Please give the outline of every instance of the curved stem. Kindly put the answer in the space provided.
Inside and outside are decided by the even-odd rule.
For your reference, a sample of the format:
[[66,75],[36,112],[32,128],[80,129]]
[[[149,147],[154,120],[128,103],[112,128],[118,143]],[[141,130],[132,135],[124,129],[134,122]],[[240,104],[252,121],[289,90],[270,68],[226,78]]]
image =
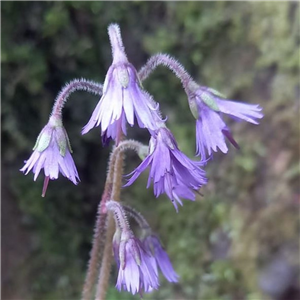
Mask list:
[[92,93],[96,95],[102,95],[103,88],[102,84],[101,84],[91,81],[83,79],[75,79],[65,85],[59,93],[55,101],[52,111],[51,115],[57,115],[61,116],[62,112],[62,109],[70,94],[78,90],[81,90],[86,91]]
[[149,231],[151,228],[149,224],[143,216],[137,211],[131,207],[124,205],[123,204],[123,208],[127,213],[129,215],[135,220],[140,227],[141,229]]
[[94,284],[96,280],[97,273],[100,265],[100,261],[102,260],[101,268],[97,288],[97,299],[104,299],[106,292],[110,271],[112,247],[112,239],[115,229],[113,217],[111,214],[107,215],[106,202],[112,199],[119,201],[122,184],[123,152],[128,149],[132,149],[138,152],[146,146],[134,140],[127,140],[125,141],[121,141],[118,147],[114,147],[110,155],[108,171],[104,190],[101,201],[98,207],[97,219],[93,238],[91,254],[88,266],[87,276],[86,277],[82,295],[82,300],[90,300],[92,296]]
[[180,79],[183,86],[186,91],[188,85],[191,80],[193,80],[189,73],[185,70],[183,66],[174,58],[166,54],[157,54],[153,56],[152,56],[141,69],[138,73],[139,77],[141,81],[145,80],[155,69],[157,67],[160,65],[166,66],[167,67]]
[[107,202],[106,206],[108,210],[113,212],[115,219],[115,223],[120,231],[130,231],[130,228],[125,211],[124,206],[119,203],[119,202],[112,200],[111,200]]
[[[111,266],[113,257],[112,254],[112,243],[113,237],[115,230],[115,225],[112,213],[108,215],[107,233],[106,236],[105,246],[103,255],[101,267],[98,280],[96,295],[96,300],[104,300],[106,295],[108,286]],[[120,147],[114,149],[114,151],[116,158],[114,169],[113,189],[110,197],[116,201],[120,201],[120,196],[122,184],[123,164],[124,154],[116,150]]]

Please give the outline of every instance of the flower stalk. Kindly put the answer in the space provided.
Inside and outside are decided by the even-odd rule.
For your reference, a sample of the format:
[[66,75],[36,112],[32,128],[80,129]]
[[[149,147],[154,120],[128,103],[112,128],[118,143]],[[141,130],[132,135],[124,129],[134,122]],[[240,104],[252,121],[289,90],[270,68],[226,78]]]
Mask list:
[[[132,140],[126,140],[120,142],[118,146],[114,148],[110,156],[109,169],[107,176],[106,182],[105,189],[111,188],[110,197],[106,197],[102,199],[100,206],[101,206],[101,214],[107,216],[107,220],[106,233],[105,238],[102,238],[104,248],[102,257],[102,261],[98,279],[96,295],[96,300],[100,300],[104,299],[107,291],[110,272],[112,261],[112,255],[111,255],[113,246],[112,243],[115,230],[115,226],[112,214],[107,214],[106,204],[108,200],[112,199],[116,201],[120,201],[120,196],[122,185],[123,164],[124,158],[124,151],[130,149],[135,151],[139,154],[140,152],[144,153],[145,146],[139,142]],[[98,266],[98,262],[96,265],[95,262],[91,270],[93,276],[90,280],[94,282],[95,278],[94,271]],[[102,239],[99,235],[96,241],[93,242],[93,248],[99,244],[98,239]],[[92,250],[92,254],[97,258],[96,250]],[[100,233],[103,229],[103,225],[100,231]],[[83,299],[89,299],[88,297]]]
[[88,269],[83,289],[82,298],[83,300],[87,300],[91,299],[94,285],[96,280],[100,265],[100,262],[104,254],[104,250],[107,232],[107,228],[113,227],[107,215],[105,203],[111,199],[113,184],[114,174],[117,157],[113,149],[110,156],[108,170],[104,190],[101,200],[99,203],[98,207],[96,223],[94,231],[94,235],[92,243],[92,248],[88,265]]
[[59,93],[55,101],[51,114],[61,116],[63,107],[68,99],[68,98],[73,92],[78,91],[80,90],[85,91],[92,93],[96,95],[102,95],[103,88],[102,84],[96,83],[96,82],[84,79],[74,79],[63,87]]
[[[109,277],[112,263],[112,252],[113,244],[112,246],[113,237],[115,230],[115,225],[114,220],[112,214],[108,214],[107,221],[107,227],[105,243],[100,271],[99,274],[96,293],[96,300],[101,300],[105,299],[105,294],[106,296],[109,281]],[[122,184],[123,165],[124,155],[123,153],[118,153],[113,167],[114,171],[111,199],[113,199],[116,201],[120,201],[120,196]]]
[[186,90],[187,87],[190,81],[192,81],[192,77],[190,75],[180,63],[174,58],[167,54],[163,54],[161,53],[152,56],[141,69],[138,73],[140,80],[143,81],[160,65],[164,66],[170,69],[180,80],[185,90]]

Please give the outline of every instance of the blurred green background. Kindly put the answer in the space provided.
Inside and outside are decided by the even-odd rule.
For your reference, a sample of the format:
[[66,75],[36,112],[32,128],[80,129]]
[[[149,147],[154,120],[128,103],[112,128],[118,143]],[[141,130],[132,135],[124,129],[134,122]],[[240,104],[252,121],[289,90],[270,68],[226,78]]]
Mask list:
[[[62,300],[67,299],[79,299],[87,266],[97,207],[104,185],[109,149],[102,147],[98,127],[82,137],[79,130],[86,124],[99,98],[84,92],[77,92],[71,96],[64,110],[64,123],[70,137],[81,182],[77,187],[62,176],[58,180],[50,182],[46,197],[41,198],[43,175],[34,183],[32,172],[25,177],[19,170],[29,157],[38,134],[47,121],[55,97],[65,83],[75,78],[85,77],[102,83],[111,61],[110,46],[106,27],[113,22],[119,22],[128,58],[139,69],[151,55],[160,52],[168,53],[178,59],[199,83],[216,89],[233,99],[262,105],[265,116],[259,127],[226,119],[241,147],[240,152],[231,147],[227,155],[217,154],[206,168],[209,182],[195,203],[186,200],[177,215],[167,196],[154,198],[152,189],[145,190],[147,174],[143,174],[134,185],[124,190],[122,199],[142,212],[160,236],[180,278],[179,284],[170,284],[162,277],[160,290],[145,296],[145,299],[254,300],[276,299],[283,300],[299,299],[299,91],[299,2],[91,2],[2,2],[1,96],[2,100],[2,299]],[[180,147],[188,156],[193,157],[195,150],[195,122],[189,110],[186,97],[177,79],[169,70],[159,67],[143,85],[160,104]],[[140,299],[125,292],[119,293],[114,288],[117,272],[114,265],[108,299]],[[147,143],[149,138],[147,131],[133,127],[128,136]],[[128,153],[126,163],[126,174],[140,163],[136,155]]]

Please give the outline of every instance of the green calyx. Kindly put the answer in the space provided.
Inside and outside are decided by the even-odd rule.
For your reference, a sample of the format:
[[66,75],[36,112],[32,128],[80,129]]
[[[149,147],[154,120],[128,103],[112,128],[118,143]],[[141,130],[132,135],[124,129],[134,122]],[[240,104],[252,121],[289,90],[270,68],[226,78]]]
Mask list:
[[56,140],[59,147],[59,151],[62,156],[64,157],[66,153],[67,147],[68,145],[65,133],[63,129],[64,128],[57,128],[56,131]]
[[207,89],[207,90],[216,96],[226,99],[227,97],[223,94],[214,89],[210,88]]
[[37,150],[39,152],[43,152],[49,146],[51,139],[52,134],[52,130],[46,126],[39,135],[37,139],[34,148],[33,146],[33,150]]
[[199,96],[202,101],[210,108],[216,111],[220,111],[218,106],[214,98],[214,96],[220,97],[222,98],[226,98],[224,95],[217,91],[211,88],[208,88],[204,90],[197,83],[192,80],[188,83],[187,88],[189,95],[190,93],[189,101],[189,105],[192,113],[196,120],[198,117],[198,109],[195,97]]
[[39,135],[33,150],[37,150],[38,152],[42,152],[47,149],[50,143],[52,138],[55,138],[55,142],[58,144],[60,154],[64,157],[66,155],[67,149],[72,153],[72,151],[68,136],[63,126],[62,121],[60,116],[58,116],[54,115],[50,117],[48,124],[44,127],[42,131]]
[[71,148],[70,142],[66,131],[64,127],[57,127],[56,129],[55,127],[56,133],[56,141],[58,145],[60,154],[64,157],[68,148],[71,154],[73,152]]
[[55,132],[56,141],[58,145],[60,154],[64,157],[66,154],[67,148],[72,154],[72,151],[69,139],[66,131],[64,127],[63,126],[61,116],[56,116],[54,115],[50,117],[49,124],[51,124]]
[[198,109],[196,101],[197,100],[193,97],[194,98],[190,97],[188,102],[189,104],[189,106],[193,116],[194,116],[195,119],[198,119]]
[[218,106],[214,99],[213,95],[209,94],[211,93],[203,92],[201,96],[201,99],[207,106],[215,111],[220,111]]

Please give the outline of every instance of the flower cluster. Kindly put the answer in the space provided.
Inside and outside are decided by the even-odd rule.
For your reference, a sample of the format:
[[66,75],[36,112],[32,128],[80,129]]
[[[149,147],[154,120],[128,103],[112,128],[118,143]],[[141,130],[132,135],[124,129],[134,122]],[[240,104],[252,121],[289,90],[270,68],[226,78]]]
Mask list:
[[123,289],[128,291],[133,294],[145,292],[150,292],[154,289],[157,289],[159,285],[158,281],[158,277],[155,259],[150,253],[145,250],[140,240],[139,240],[134,237],[132,232],[128,233],[124,231],[121,236],[121,239],[119,247],[114,246],[114,253],[119,270],[118,275],[116,287],[121,291]]
[[[159,239],[152,231],[149,225],[141,215],[129,207],[124,207],[118,202],[111,200],[106,203],[107,209],[113,212],[116,220],[116,231],[113,240],[113,250],[116,263],[119,269],[116,287],[120,291],[124,289],[134,294],[138,293],[142,295],[143,291],[147,293],[159,288],[158,266],[166,279],[170,282],[178,282],[178,276],[173,267],[167,254],[161,245]],[[128,224],[126,211],[130,215],[138,222],[142,231],[144,231],[144,236],[141,240],[135,237]]]
[[[87,123],[82,130],[82,134],[87,134],[93,127],[100,127],[103,145],[107,145],[114,139],[115,145],[111,155],[116,157],[120,152],[129,149],[135,150],[142,160],[141,164],[129,174],[129,178],[125,186],[131,186],[145,169],[150,168],[147,186],[153,185],[155,197],[166,194],[178,213],[178,204],[182,205],[181,199],[195,200],[195,193],[208,182],[203,168],[212,157],[212,153],[220,150],[224,153],[228,152],[225,137],[237,148],[239,147],[222,118],[223,113],[233,118],[255,124],[263,117],[261,106],[227,100],[222,94],[213,89],[198,85],[178,62],[168,55],[162,54],[153,55],[139,72],[127,59],[118,25],[112,24],[108,28],[113,60],[107,72],[103,85],[87,80],[75,80],[66,86],[57,97],[48,123],[42,130],[33,149],[34,151],[21,170],[26,175],[32,169],[35,181],[43,168],[45,177],[42,195],[45,195],[49,180],[57,179],[60,172],[75,184],[79,181],[78,173],[71,155],[72,152],[67,134],[62,124],[62,107],[71,93],[81,89],[98,95],[100,99]],[[105,190],[101,206],[105,208],[101,213],[106,213],[106,209],[114,213],[116,225],[116,230],[113,240],[113,251],[118,269],[117,290],[128,290],[132,294],[148,292],[159,288],[158,268],[169,282],[177,282],[179,277],[174,270],[168,255],[144,218],[133,210],[113,200],[106,199],[113,194],[112,190],[120,188],[121,184],[111,179],[118,171],[115,167],[116,159],[112,159],[109,164],[113,174],[108,174],[110,190]],[[172,132],[168,129],[159,109],[159,105],[143,87],[142,83],[158,65],[166,66],[179,78],[186,93],[192,115],[196,120],[196,155],[201,157],[193,161],[181,151]],[[138,142],[124,139],[127,134],[127,123],[131,126],[137,125],[148,130],[150,137],[149,145],[142,145]],[[127,214],[138,222],[143,233],[141,238],[137,238],[130,229]],[[99,245],[97,240],[94,245]]]

